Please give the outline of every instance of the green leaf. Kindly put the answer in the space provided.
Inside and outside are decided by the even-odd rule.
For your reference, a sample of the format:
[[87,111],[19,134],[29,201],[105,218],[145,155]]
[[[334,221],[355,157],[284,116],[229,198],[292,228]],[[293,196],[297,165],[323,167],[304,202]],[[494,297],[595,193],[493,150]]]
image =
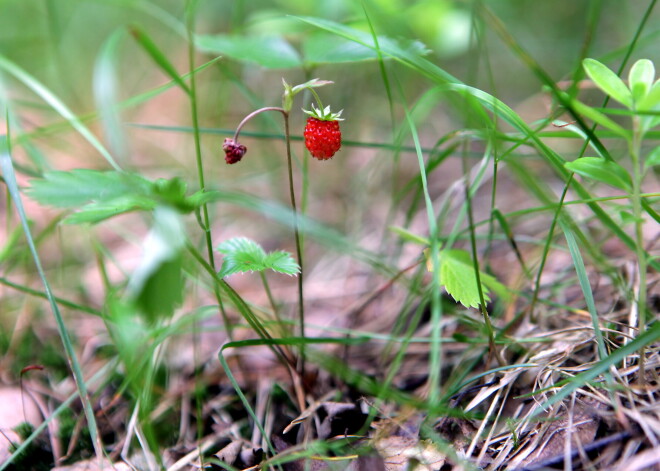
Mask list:
[[129,29],[131,34],[147,53],[161,69],[168,76],[183,90],[190,95],[191,93],[190,89],[182,79],[178,72],[168,59],[165,54],[163,54],[154,42],[146,33],[136,26],[134,26]]
[[[318,64],[354,62],[374,60],[378,60],[378,53],[373,48],[363,45],[351,40],[347,40],[328,33],[321,32],[309,36],[302,45],[303,56],[305,64],[310,67]],[[406,46],[411,53],[423,55],[429,52],[421,42],[411,42]],[[378,38],[379,44],[392,45],[397,43],[391,39],[380,36]],[[362,40],[373,42],[366,33]]]
[[377,54],[371,49],[354,42],[343,39],[336,36],[325,33],[317,33],[309,36],[302,45],[302,51],[304,60],[307,65],[311,65],[329,63],[334,63],[353,62],[377,59]]
[[632,108],[632,95],[630,91],[623,81],[610,69],[595,59],[588,58],[583,60],[583,66],[588,76],[602,91],[628,108]]
[[607,357],[607,353],[599,320],[598,312],[596,308],[593,293],[589,279],[579,247],[574,234],[564,222],[560,220],[560,226],[563,230],[576,272],[581,289],[592,321],[593,331],[595,335],[598,348],[599,361]]
[[129,295],[137,304],[148,323],[153,324],[160,319],[171,317],[176,307],[181,303],[183,290],[182,251],[185,244],[185,229],[179,213],[171,207],[165,206],[158,206],[154,212],[154,226],[143,242],[143,254],[139,265],[132,275],[127,288]]
[[660,102],[660,78],[652,86],[650,90],[646,96],[637,104],[637,109],[642,111],[646,111],[659,108]]
[[421,56],[426,55],[430,52],[424,44],[418,41],[402,42],[378,35],[378,47],[376,48],[372,35],[330,20],[313,17],[296,17],[300,20],[341,37],[354,42],[371,49],[380,51],[385,58],[392,58],[409,66],[418,67],[423,74],[429,76],[442,77],[444,81],[454,82],[458,82],[458,80],[445,71],[429,61],[423,60]]
[[69,122],[73,129],[79,132],[107,161],[115,170],[121,170],[114,158],[98,139],[73,111],[72,111],[54,94],[40,82],[7,58],[0,54],[0,70],[5,70],[22,82],[45,101],[50,106]]
[[62,208],[70,208],[81,207],[80,211],[72,214],[65,218],[64,222],[69,224],[88,223],[97,223],[116,215],[134,210],[152,210],[162,204],[175,208],[182,213],[188,213],[203,204],[214,199],[214,194],[199,192],[189,197],[185,196],[187,185],[183,180],[177,177],[170,179],[158,179],[152,182],[138,175],[122,172],[76,169],[66,172],[54,172],[46,173],[43,179],[35,179],[30,182],[32,186],[26,190],[31,197],[42,204]]
[[570,101],[575,111],[588,118],[600,125],[616,133],[622,137],[627,138],[630,133],[625,129],[609,118],[604,114],[593,108],[577,100],[574,99]]
[[84,206],[78,211],[67,216],[62,222],[66,224],[81,224],[85,223],[96,224],[112,217],[129,212],[141,210],[145,211],[155,209],[158,203],[152,198],[146,196],[133,194],[128,194],[108,201],[90,203]]
[[660,165],[660,146],[656,146],[652,151],[650,151],[645,160],[644,163],[645,168],[651,168],[649,167]]
[[239,61],[252,62],[267,68],[279,69],[299,67],[303,64],[299,54],[283,37],[277,36],[252,37],[219,35],[203,35],[197,37],[196,46],[203,51],[225,55]]
[[593,179],[610,185],[625,191],[630,191],[632,186],[632,180],[627,170],[615,162],[596,157],[583,157],[571,162],[564,163],[567,169],[584,177]]
[[629,78],[628,76],[630,90],[631,90],[633,99],[636,104],[643,100],[646,96],[651,88],[655,77],[654,63],[647,59],[640,59],[634,63],[629,72]]
[[122,172],[110,171],[101,171],[82,169],[76,169],[69,171],[57,171],[44,174],[44,178],[30,181],[31,187],[26,189],[26,193],[33,199],[42,204],[62,208],[68,208],[77,207],[93,201],[97,202],[110,201],[128,194],[146,194],[150,192],[151,182],[139,175]]
[[[472,259],[468,251],[454,249],[439,251],[440,277],[440,283],[455,300],[467,307],[478,307],[480,303],[479,293],[476,276]],[[496,280],[493,276],[479,271],[482,291],[485,301],[490,301],[489,290],[493,290],[501,297],[508,298],[508,289]],[[427,269],[433,272],[433,266],[430,250],[426,249],[424,253],[427,260]]]
[[186,197],[187,183],[179,177],[175,177],[171,179],[158,178],[153,184],[153,190],[155,198],[160,202],[167,204],[176,208],[183,212],[190,212],[197,207],[192,202],[189,197]]
[[396,226],[390,226],[389,229],[390,230],[401,237],[401,239],[405,241],[423,245],[427,246],[430,245],[429,239],[423,237],[413,233],[404,228]]
[[264,250],[259,244],[245,237],[236,237],[228,240],[219,245],[216,249],[224,255],[221,269],[218,276],[224,277],[236,273],[240,273],[258,271],[258,272],[270,269],[274,271],[290,275],[294,275],[300,272],[299,266],[289,253],[282,251],[278,251],[267,253]]
[[17,181],[12,160],[9,136],[0,135],[0,169],[4,183],[16,209],[36,270],[42,283],[57,325],[58,332],[64,347],[68,363],[72,370],[78,395],[82,403],[85,414],[90,436],[97,456],[100,460],[103,452],[98,436],[99,432],[95,416],[88,393],[86,384],[78,358],[76,354],[66,325],[59,309],[56,298],[53,294],[45,272],[42,266],[40,258],[28,221],[27,215],[24,208]]

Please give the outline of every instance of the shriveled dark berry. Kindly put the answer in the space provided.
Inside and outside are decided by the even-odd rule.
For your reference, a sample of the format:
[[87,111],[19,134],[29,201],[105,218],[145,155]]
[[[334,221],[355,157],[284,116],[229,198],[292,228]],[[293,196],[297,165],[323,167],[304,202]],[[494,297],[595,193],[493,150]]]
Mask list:
[[225,159],[227,164],[233,164],[239,162],[245,154],[247,150],[246,146],[242,145],[235,141],[231,138],[226,138],[222,146],[225,153]]

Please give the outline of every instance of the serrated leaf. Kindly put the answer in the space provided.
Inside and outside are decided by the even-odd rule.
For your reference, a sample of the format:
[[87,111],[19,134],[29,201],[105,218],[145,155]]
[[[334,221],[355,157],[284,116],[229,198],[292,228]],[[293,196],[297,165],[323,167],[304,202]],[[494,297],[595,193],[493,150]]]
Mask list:
[[632,186],[632,180],[627,170],[615,162],[596,157],[583,157],[571,162],[564,163],[567,169],[584,177],[596,180],[626,191],[630,191]]
[[300,270],[299,266],[289,253],[282,251],[278,251],[267,253],[264,250],[259,244],[245,237],[236,237],[228,240],[220,244],[216,249],[224,255],[221,269],[218,274],[223,277],[236,273],[241,273],[257,271],[260,272],[268,269],[285,274],[292,275],[298,274]]
[[292,275],[299,273],[299,265],[292,257],[290,253],[283,251],[275,251],[267,254],[264,263],[268,268],[281,273]]
[[[440,283],[453,298],[465,306],[477,308],[480,303],[479,292],[472,259],[469,253],[463,250],[451,249],[439,251],[440,274]],[[508,298],[508,290],[491,275],[479,271],[482,291],[485,301],[490,301],[489,290],[495,291],[502,298]],[[427,248],[424,252],[427,260],[427,269],[433,272],[433,264]]]
[[57,171],[44,174],[44,178],[30,181],[31,187],[26,189],[26,193],[33,199],[42,204],[62,208],[69,208],[81,206],[92,201],[98,202],[109,201],[128,194],[145,194],[149,192],[151,187],[151,182],[139,175],[122,172],[110,171],[100,171],[84,169],[77,169],[69,171]]
[[632,94],[621,78],[606,66],[595,59],[588,58],[583,60],[583,66],[590,79],[605,93],[628,108],[632,108]]
[[635,103],[642,101],[652,87],[655,76],[655,71],[653,63],[647,59],[640,59],[634,63],[629,72],[629,86]]
[[281,69],[298,67],[302,65],[302,61],[297,51],[283,37],[277,36],[250,37],[244,36],[212,35],[203,35],[196,38],[196,46],[203,51],[222,54],[240,61],[252,62],[267,68]]
[[84,206],[79,210],[67,216],[62,222],[66,224],[79,224],[86,223],[95,224],[115,216],[129,212],[141,210],[153,210],[158,204],[151,198],[140,195],[126,195],[109,201],[91,203]]

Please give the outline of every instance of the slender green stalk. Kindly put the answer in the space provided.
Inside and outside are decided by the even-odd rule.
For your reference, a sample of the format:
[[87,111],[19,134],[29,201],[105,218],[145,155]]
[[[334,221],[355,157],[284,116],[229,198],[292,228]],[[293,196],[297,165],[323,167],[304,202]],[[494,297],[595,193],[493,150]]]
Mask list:
[[[194,26],[196,6],[196,0],[187,0],[186,5],[186,29],[188,44],[188,63],[190,74],[190,83],[189,92],[196,161],[199,185],[202,192],[206,191],[202,156],[196,95],[196,77],[194,73],[195,67],[195,57]],[[201,206],[203,226],[208,260],[213,271],[217,272],[214,258],[210,220],[207,204]],[[199,377],[195,373],[195,399],[197,438],[200,445],[203,434],[203,420],[202,389],[199,383]],[[224,307],[218,284],[214,282],[213,287],[214,295],[217,301],[222,318],[225,330],[230,341],[232,340],[232,327]],[[197,346],[199,333],[196,322],[193,326],[194,356],[195,364],[198,364],[198,353]],[[201,468],[204,468],[204,457],[200,447],[199,452]]]
[[258,272],[262,281],[262,284],[266,293],[274,315],[278,322],[280,327],[283,327],[284,325],[279,315],[279,310],[276,303],[271,290],[266,276],[263,270]]
[[[300,267],[300,272],[298,276],[298,313],[300,336],[305,339],[305,320],[304,305],[303,276],[304,272],[303,265],[302,247],[301,244],[298,223],[298,214],[295,197],[292,163],[291,145],[289,121],[289,115],[285,111],[284,115],[286,143],[286,148],[289,183],[290,198],[293,211],[293,218],[294,234],[296,246],[297,260]],[[301,375],[304,377],[305,365],[305,345],[301,343],[301,354],[299,367]]]
[[479,299],[481,313],[485,323],[486,329],[488,333],[488,338],[490,355],[494,357],[501,367],[505,364],[495,344],[495,333],[486,306],[481,279],[481,275],[479,267],[475,233],[474,228],[474,220],[472,208],[472,200],[470,188],[470,176],[466,161],[465,152],[462,158],[463,170],[465,177],[465,183],[464,187],[470,240],[470,244]]
[[104,451],[93,408],[88,392],[81,366],[74,349],[71,338],[41,263],[40,259],[27,219],[20,194],[11,158],[9,147],[0,150],[0,166],[6,184],[20,218],[26,240],[38,274],[43,284],[44,291],[49,301],[56,323],[59,335],[64,347],[65,353],[83,408],[86,418],[90,436],[99,463],[103,458]]
[[[631,197],[635,224],[636,250],[636,254],[638,266],[638,281],[639,287],[636,294],[633,287],[633,297],[636,298],[638,314],[638,335],[644,334],[646,327],[646,298],[647,288],[646,284],[647,260],[644,245],[644,239],[643,228],[644,222],[642,210],[641,183],[642,185],[643,171],[640,156],[642,133],[641,118],[635,115],[632,120],[632,138],[629,142],[629,147],[632,163],[633,176]],[[640,350],[639,359],[640,372],[638,379],[641,385],[645,383],[644,359],[644,347]]]
[[[304,274],[301,238],[299,232],[298,213],[294,187],[289,118],[289,112],[281,107],[265,107],[254,111],[246,116],[239,124],[236,129],[233,140],[238,144],[238,138],[243,127],[250,119],[261,113],[269,111],[276,111],[281,113],[283,117],[285,126],[285,137],[287,161],[290,199],[293,212],[293,225],[296,248],[297,261],[300,267],[300,272],[297,277],[298,281],[298,315],[300,335],[303,339],[305,335],[304,295],[303,288],[303,272]],[[304,375],[304,344],[302,344],[299,366],[300,373]],[[310,90],[318,99],[318,95],[310,88]]]

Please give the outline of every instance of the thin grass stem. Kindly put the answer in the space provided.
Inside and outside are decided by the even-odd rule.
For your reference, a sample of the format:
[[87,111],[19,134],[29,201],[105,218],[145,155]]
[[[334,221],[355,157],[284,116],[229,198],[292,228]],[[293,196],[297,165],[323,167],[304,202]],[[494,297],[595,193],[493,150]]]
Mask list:
[[[187,26],[188,42],[188,54],[190,77],[190,101],[197,172],[199,185],[202,192],[206,191],[203,162],[202,158],[200,132],[197,105],[196,80],[194,64],[195,53],[194,30],[193,25],[194,19],[193,8],[189,7],[196,2],[192,1],[187,5],[190,10],[188,16]],[[201,208],[204,234],[208,260],[212,268],[216,269],[215,261],[213,252],[212,233],[208,208],[207,204],[203,204]],[[232,327],[224,307],[217,285],[214,285],[214,295],[218,303],[219,308],[227,334],[229,339],[232,340]]]
[[[292,158],[289,119],[288,113],[284,112],[287,162],[288,170],[290,198],[293,211],[293,221],[294,235],[296,247],[297,260],[300,267],[300,272],[298,276],[298,313],[300,336],[305,339],[305,323],[304,302],[303,279],[304,273],[302,249],[299,231],[298,218],[298,214],[295,197],[293,177]],[[299,364],[299,370],[303,379],[305,370],[305,344],[300,344],[301,354]]]

